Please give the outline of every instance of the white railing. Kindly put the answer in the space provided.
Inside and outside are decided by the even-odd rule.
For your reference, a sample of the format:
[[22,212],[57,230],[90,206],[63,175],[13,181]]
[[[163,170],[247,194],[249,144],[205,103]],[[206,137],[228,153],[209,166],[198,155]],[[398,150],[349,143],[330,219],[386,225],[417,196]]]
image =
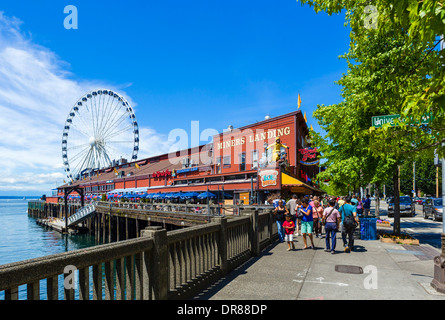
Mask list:
[[70,226],[81,221],[89,216],[95,212],[96,208],[96,207],[95,203],[92,203],[92,204],[85,206],[77,210],[74,214],[69,217],[68,218],[68,226]]

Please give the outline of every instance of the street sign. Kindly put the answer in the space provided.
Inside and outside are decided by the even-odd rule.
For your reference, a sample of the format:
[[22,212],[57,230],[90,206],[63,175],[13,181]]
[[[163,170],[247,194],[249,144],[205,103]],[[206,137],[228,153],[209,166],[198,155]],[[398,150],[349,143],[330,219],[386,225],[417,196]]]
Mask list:
[[443,160],[439,159],[439,157],[436,150],[435,149],[434,156],[434,164],[437,168],[438,167],[442,166],[442,161]]
[[[394,114],[396,115],[392,115],[374,116],[372,118],[372,126],[376,128],[379,128],[388,123],[392,126],[397,126],[397,123],[393,120],[400,119],[400,115],[398,114]],[[409,123],[414,124],[428,124],[432,121],[433,117],[432,113],[425,113],[422,117],[420,122],[418,121],[413,121],[413,120],[411,116]]]
[[372,126],[378,128],[383,126],[384,124],[389,123],[390,123],[391,126],[395,126],[394,119],[399,119],[400,117],[401,116],[397,114],[395,115],[391,115],[377,116],[373,116],[372,119]]

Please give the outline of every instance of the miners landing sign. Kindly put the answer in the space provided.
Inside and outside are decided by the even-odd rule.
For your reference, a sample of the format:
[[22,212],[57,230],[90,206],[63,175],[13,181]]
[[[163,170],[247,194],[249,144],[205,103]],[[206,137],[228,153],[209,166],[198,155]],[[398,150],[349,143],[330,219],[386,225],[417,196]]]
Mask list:
[[268,169],[264,170],[260,170],[258,174],[260,178],[260,183],[262,188],[268,187],[271,186],[277,186],[278,184],[278,180],[279,174],[278,170],[271,169]]

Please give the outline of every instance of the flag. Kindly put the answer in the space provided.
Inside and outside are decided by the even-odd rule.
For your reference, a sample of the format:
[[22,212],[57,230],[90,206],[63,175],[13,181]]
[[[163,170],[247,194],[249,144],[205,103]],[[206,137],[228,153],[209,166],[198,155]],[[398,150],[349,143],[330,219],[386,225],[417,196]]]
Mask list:
[[304,112],[304,119],[306,123],[307,121],[306,112]]
[[299,92],[298,94],[298,110],[300,108],[301,104],[301,98]]
[[310,128],[313,132],[314,130],[312,126],[311,124]]
[[138,169],[141,167],[136,163],[135,164],[135,168]]
[[114,167],[114,172],[117,176],[118,172],[116,168],[115,169]]

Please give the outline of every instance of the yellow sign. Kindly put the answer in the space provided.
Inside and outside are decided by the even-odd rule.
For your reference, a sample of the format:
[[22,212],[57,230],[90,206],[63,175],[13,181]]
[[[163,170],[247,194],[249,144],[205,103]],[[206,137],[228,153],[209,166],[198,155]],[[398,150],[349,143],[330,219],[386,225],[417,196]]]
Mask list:
[[244,192],[246,193],[240,193],[240,203],[249,204],[249,192]]

